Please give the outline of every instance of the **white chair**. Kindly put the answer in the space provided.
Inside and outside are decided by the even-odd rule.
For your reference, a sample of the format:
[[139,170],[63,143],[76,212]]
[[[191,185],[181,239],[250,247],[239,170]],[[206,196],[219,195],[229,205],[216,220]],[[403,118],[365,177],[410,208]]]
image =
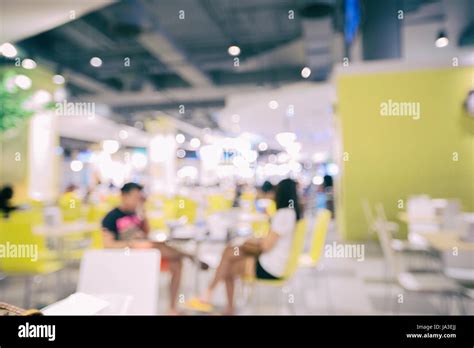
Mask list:
[[436,213],[436,207],[434,202],[429,196],[425,195],[410,197],[407,202],[407,218],[409,238],[410,240],[411,235],[415,234],[419,232],[435,232],[439,231],[440,225]]
[[383,207],[381,204],[377,204],[376,209],[379,216],[375,224],[376,229],[385,259],[386,265],[386,277],[392,276],[404,292],[414,292],[429,295],[441,296],[447,299],[451,297],[458,299],[461,312],[465,312],[462,300],[464,293],[463,288],[455,281],[439,273],[427,272],[401,272],[393,249],[391,246],[392,242],[392,237],[386,227],[385,221],[381,218]]
[[161,256],[159,250],[130,250],[126,251],[121,249],[119,250],[92,250],[85,253],[82,259],[77,291],[91,295],[102,296],[111,296],[115,298],[118,296],[131,297],[131,301],[126,314],[133,315],[154,315],[158,314],[159,280]]
[[[368,199],[364,198],[366,199],[362,199],[362,206],[364,214],[368,227],[369,236],[371,236],[376,233],[375,228],[376,217],[374,219],[374,215],[370,206]],[[390,232],[393,236],[397,234],[399,230],[399,226],[397,223],[390,221],[386,221],[386,227]]]

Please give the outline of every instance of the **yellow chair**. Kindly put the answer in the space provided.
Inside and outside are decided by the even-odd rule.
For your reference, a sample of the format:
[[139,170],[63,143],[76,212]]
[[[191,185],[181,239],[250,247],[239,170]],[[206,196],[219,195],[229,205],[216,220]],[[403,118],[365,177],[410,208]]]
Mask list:
[[[25,308],[30,308],[31,304],[33,277],[40,275],[46,275],[57,272],[63,268],[63,264],[57,259],[57,254],[47,249],[44,237],[33,233],[33,222],[38,220],[38,212],[15,212],[7,219],[0,219],[0,244],[4,248],[6,255],[0,258],[0,271],[9,276],[24,276],[26,281],[24,303]],[[15,250],[16,254],[11,253]]]
[[310,248],[309,253],[301,255],[299,261],[299,267],[315,267],[318,263],[322,255],[327,234],[329,228],[329,224],[331,220],[331,212],[327,209],[320,209],[316,216],[311,245]]
[[276,203],[274,200],[270,200],[268,206],[266,208],[266,213],[269,215],[267,216],[273,217],[275,214],[277,210]]
[[174,216],[178,219],[184,216],[187,218],[187,223],[192,224],[195,222],[197,214],[197,203],[193,200],[189,198],[185,197],[178,197],[180,196],[176,197],[176,216]]
[[59,205],[62,215],[63,221],[67,222],[76,221],[82,217],[82,206],[81,201],[77,194],[73,192],[67,192],[62,195],[59,199]]
[[116,206],[120,205],[120,200],[121,202],[120,195],[121,194],[111,194],[107,196],[106,195],[105,202],[106,203],[110,206],[116,207]]
[[100,229],[96,229],[98,230],[93,231],[91,237],[91,244],[90,248],[93,249],[104,249],[103,234],[102,230]]
[[[299,262],[299,258],[303,250],[304,246],[305,237],[307,228],[307,221],[304,219],[298,221],[296,226],[293,240],[290,252],[284,274],[280,279],[270,280],[272,279],[258,279],[254,277],[241,279],[246,283],[250,283],[252,285],[264,285],[282,288],[286,285],[288,285],[289,281],[295,273],[298,267]],[[286,300],[285,303],[289,303]]]
[[295,233],[292,245],[283,277],[281,279],[275,280],[259,279],[253,278],[256,282],[267,285],[280,286],[285,285],[288,280],[293,276],[297,269],[299,264],[299,258],[303,251],[305,238],[307,227],[307,223],[306,219],[301,219],[303,220],[298,221],[295,229]]
[[231,208],[232,206],[232,200],[227,199],[224,195],[220,194],[212,194],[207,197],[207,212],[206,210],[207,215],[210,215],[219,212],[225,211]]

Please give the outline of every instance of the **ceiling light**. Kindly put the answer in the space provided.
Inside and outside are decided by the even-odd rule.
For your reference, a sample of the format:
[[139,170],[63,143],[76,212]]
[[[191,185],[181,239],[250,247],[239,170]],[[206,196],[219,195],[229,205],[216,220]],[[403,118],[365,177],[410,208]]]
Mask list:
[[262,152],[267,150],[268,148],[268,147],[267,143],[263,142],[261,142],[260,144],[259,142],[258,148],[261,152],[262,150]]
[[308,67],[304,67],[301,72],[301,76],[306,79],[311,75],[311,69]]
[[121,130],[120,129],[119,134],[120,139],[124,139],[123,140],[128,138],[129,135],[127,131],[125,130]]
[[92,59],[91,57],[90,64],[94,67],[100,67],[102,64],[102,60],[98,57],[93,57]]
[[228,51],[229,55],[234,56],[238,56],[240,54],[241,50],[239,46],[233,45],[231,46],[229,46]]
[[17,55],[17,51],[15,47],[11,43],[5,42],[7,43],[3,43],[0,47],[0,53],[4,56],[10,58],[12,58],[16,56]]
[[199,147],[201,144],[200,140],[197,138],[192,138],[190,142],[190,146],[193,148],[199,148]]
[[282,133],[278,133],[275,137],[278,142],[281,146],[286,147],[293,143],[296,139],[296,134],[291,132],[280,132]]
[[83,163],[81,161],[77,160],[72,160],[70,164],[70,167],[73,172],[78,172],[82,170],[83,168]]
[[312,180],[312,183],[315,185],[322,185],[324,181],[324,178],[321,176],[314,176]]
[[449,40],[444,30],[441,30],[439,33],[437,38],[435,42],[435,46],[439,48],[442,48],[448,46],[449,42]]
[[275,110],[277,109],[279,105],[277,101],[275,100],[271,100],[268,105],[270,109]]
[[178,158],[184,158],[186,155],[186,151],[182,149],[178,149],[176,153]]
[[15,85],[24,90],[26,90],[30,88],[32,84],[32,81],[28,76],[24,75],[17,75],[14,79],[14,81]]
[[36,68],[37,65],[35,61],[31,59],[27,58],[22,61],[22,67],[29,70]]
[[175,138],[177,143],[182,144],[184,143],[186,139],[184,135],[180,133],[178,134],[177,134]]
[[236,114],[233,114],[232,117],[232,122],[234,123],[238,123],[240,120],[240,115]]
[[56,75],[54,75],[52,79],[54,84],[60,85],[65,83],[65,79],[62,75],[58,74]]
[[109,154],[113,154],[117,152],[119,149],[120,145],[118,141],[114,140],[104,140],[102,145],[103,149],[103,151]]

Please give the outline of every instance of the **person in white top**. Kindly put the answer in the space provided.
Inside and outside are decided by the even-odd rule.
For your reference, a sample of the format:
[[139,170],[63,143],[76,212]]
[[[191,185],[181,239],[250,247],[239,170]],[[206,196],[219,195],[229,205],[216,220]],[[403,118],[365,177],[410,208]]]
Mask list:
[[234,308],[233,300],[234,294],[234,282],[236,277],[253,274],[257,279],[279,279],[283,277],[293,241],[293,237],[296,223],[302,216],[298,199],[296,182],[290,179],[285,179],[280,182],[275,189],[274,198],[277,210],[271,221],[271,228],[269,234],[263,238],[253,238],[249,239],[239,246],[231,245],[227,246],[223,253],[222,257],[214,278],[205,292],[199,299],[195,298],[187,302],[189,307],[209,311],[213,309],[210,303],[213,291],[220,281],[225,281],[228,305],[225,314],[234,314]]

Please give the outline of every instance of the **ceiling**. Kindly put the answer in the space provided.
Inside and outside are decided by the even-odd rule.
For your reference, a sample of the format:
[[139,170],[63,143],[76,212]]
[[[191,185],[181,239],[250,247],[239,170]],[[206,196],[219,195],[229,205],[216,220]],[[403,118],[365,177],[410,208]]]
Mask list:
[[[159,110],[201,128],[225,129],[225,120],[220,120],[220,115],[236,113],[253,105],[260,116],[269,112],[260,110],[256,97],[268,94],[303,81],[300,72],[305,65],[312,67],[311,82],[317,84],[328,80],[334,67],[344,56],[344,0],[128,0],[116,2],[94,0],[84,1],[70,0],[64,1],[2,0],[2,13],[9,13],[2,20],[2,37],[16,43],[25,55],[66,76],[69,99],[93,102],[107,106],[110,113],[117,121],[131,125]],[[402,24],[402,50],[404,57],[428,58],[433,55],[433,37],[440,28],[447,28],[451,36],[456,38],[452,47],[458,47],[458,40],[472,21],[474,6],[474,0],[394,0],[406,14]],[[361,0],[361,27],[369,20],[363,14],[378,1]],[[229,45],[238,45],[241,49],[238,67],[227,51]],[[323,92],[312,104],[324,109],[329,102]],[[88,63],[94,55],[103,59],[103,65],[97,69]],[[232,102],[240,95],[245,96],[243,105],[236,106]],[[308,9],[314,4],[320,12],[310,16]],[[71,20],[68,16],[70,9],[76,10],[76,20]],[[303,83],[302,96],[312,88]],[[327,16],[320,16],[328,6]],[[361,59],[354,52],[352,60]],[[6,64],[5,59],[0,58],[0,63]],[[418,50],[420,44],[427,49]],[[311,110],[306,117],[312,118]]]

